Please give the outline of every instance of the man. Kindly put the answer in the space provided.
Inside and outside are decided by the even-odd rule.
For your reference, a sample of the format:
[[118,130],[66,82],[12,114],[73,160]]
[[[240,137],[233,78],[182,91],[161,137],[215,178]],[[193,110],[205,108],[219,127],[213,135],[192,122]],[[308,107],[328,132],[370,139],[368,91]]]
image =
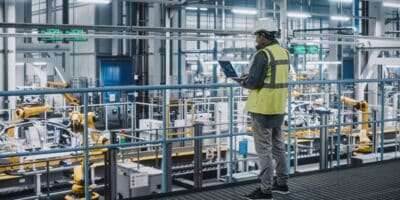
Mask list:
[[[259,157],[260,169],[260,187],[250,194],[245,196],[249,199],[272,199],[272,192],[277,192],[285,194],[289,193],[287,184],[288,174],[284,138],[281,129],[283,123],[287,99],[288,87],[289,65],[290,55],[288,51],[280,46],[275,38],[275,34],[277,30],[276,23],[268,18],[260,18],[255,25],[253,31],[256,37],[257,51],[253,59],[249,73],[242,75],[242,79],[236,79],[242,86],[249,89],[249,95],[245,109],[251,114],[252,120],[252,125],[256,150]],[[277,179],[273,183],[273,173],[274,171],[272,155],[275,158]]]

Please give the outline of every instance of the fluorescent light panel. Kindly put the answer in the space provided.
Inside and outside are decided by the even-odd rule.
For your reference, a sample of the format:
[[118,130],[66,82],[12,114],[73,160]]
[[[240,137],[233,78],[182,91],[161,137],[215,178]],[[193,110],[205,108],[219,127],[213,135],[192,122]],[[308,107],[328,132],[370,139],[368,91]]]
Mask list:
[[106,4],[111,3],[111,0],[77,0],[77,2],[86,3],[91,3],[102,4]]
[[343,3],[353,3],[353,0],[330,0],[330,2],[334,2]]
[[218,61],[206,61],[202,63],[205,65],[209,65],[218,64]]
[[207,8],[203,8],[191,7],[187,7],[184,9],[192,11],[197,11],[199,9],[201,11],[207,11],[208,9]]
[[234,8],[230,11],[232,11],[232,13],[236,14],[251,15],[255,15],[259,12],[258,11],[254,9],[242,8]]
[[230,63],[235,64],[240,64],[244,65],[249,64],[249,61],[233,61]]
[[299,18],[303,19],[306,18],[310,18],[311,16],[312,15],[308,13],[296,12],[288,12],[287,15],[288,17],[295,18]]
[[331,16],[330,19],[334,21],[349,21],[350,19],[350,17],[346,16]]
[[383,2],[383,6],[385,7],[396,8],[400,8],[400,3],[390,2]]
[[310,61],[306,63],[309,64],[337,64],[335,65],[339,64],[342,64],[342,61]]
[[47,65],[47,62],[33,62],[32,64],[36,66]]

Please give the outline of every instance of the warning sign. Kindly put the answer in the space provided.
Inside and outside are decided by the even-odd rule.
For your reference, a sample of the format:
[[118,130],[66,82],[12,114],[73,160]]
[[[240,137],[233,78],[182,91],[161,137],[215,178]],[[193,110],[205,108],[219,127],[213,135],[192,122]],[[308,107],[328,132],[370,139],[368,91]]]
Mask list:
[[137,188],[144,187],[148,186],[149,183],[148,179],[148,174],[146,173],[134,173],[130,174],[130,188]]

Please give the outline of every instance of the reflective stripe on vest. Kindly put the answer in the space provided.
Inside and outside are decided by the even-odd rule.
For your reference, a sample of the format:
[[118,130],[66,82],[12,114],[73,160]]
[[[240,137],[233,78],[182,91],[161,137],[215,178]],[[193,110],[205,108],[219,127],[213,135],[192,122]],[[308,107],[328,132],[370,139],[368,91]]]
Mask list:
[[[267,48],[264,49],[270,59],[271,73],[270,79],[270,83],[265,83],[263,87],[265,88],[269,88],[273,89],[275,88],[277,89],[282,88],[286,88],[288,87],[288,83],[276,83],[276,77],[277,65],[289,65],[290,63],[290,61],[288,59],[276,60],[272,52]],[[289,55],[287,51],[288,57],[289,59]]]

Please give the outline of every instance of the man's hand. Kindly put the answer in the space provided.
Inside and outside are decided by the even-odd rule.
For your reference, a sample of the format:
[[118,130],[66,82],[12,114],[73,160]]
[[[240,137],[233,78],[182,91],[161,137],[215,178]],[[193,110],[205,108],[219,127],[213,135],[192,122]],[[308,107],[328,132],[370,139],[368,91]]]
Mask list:
[[241,78],[247,78],[249,74],[247,73],[242,73],[240,77]]
[[236,77],[232,77],[231,79],[239,83],[240,83],[244,80],[242,78]]

